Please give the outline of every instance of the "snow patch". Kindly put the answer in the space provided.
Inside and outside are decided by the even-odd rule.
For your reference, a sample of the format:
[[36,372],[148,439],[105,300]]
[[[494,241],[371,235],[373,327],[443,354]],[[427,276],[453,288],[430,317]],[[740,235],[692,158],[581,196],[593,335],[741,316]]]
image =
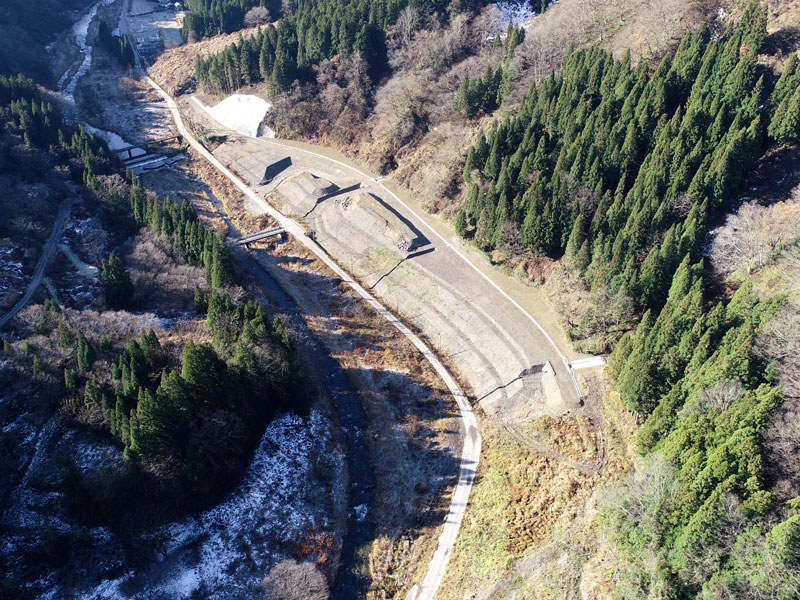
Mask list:
[[120,136],[113,132],[97,128],[87,124],[85,127],[86,130],[100,137],[104,140],[111,151],[119,150],[131,146]]
[[530,3],[526,0],[520,0],[516,1],[500,1],[493,5],[501,11],[507,22],[512,22],[516,24],[521,24],[539,15],[537,11],[533,10]]
[[369,510],[369,506],[366,504],[361,504],[354,507],[353,511],[354,511],[357,520],[361,522],[365,521],[367,514]]
[[164,526],[152,534],[152,539],[165,542],[162,550],[153,563],[136,573],[130,572],[116,579],[105,581],[82,597],[88,599],[128,598],[123,590],[142,586],[141,595],[165,600],[191,597],[196,594],[217,598],[248,597],[273,566],[286,557],[279,547],[290,541],[298,541],[307,530],[330,530],[332,526],[316,507],[308,503],[304,489],[312,475],[314,457],[326,456],[326,448],[330,440],[330,431],[320,413],[313,411],[307,419],[291,414],[280,417],[269,425],[239,486],[223,503],[198,515]]
[[[195,102],[213,117],[217,121],[223,125],[237,132],[250,137],[258,137],[262,121],[272,105],[268,102],[254,95],[234,94],[212,107],[207,106],[194,97]],[[275,132],[269,128],[263,126],[263,137],[275,138]]]

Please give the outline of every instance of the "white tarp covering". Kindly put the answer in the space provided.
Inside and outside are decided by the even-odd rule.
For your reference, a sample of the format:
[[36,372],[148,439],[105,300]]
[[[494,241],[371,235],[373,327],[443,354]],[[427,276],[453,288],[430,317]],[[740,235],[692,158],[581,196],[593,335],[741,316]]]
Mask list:
[[[211,108],[194,99],[219,123],[239,133],[252,137],[258,137],[259,127],[267,112],[271,108],[271,104],[265,100],[254,95],[234,94]],[[265,127],[262,132],[265,137],[275,137],[274,131]]]

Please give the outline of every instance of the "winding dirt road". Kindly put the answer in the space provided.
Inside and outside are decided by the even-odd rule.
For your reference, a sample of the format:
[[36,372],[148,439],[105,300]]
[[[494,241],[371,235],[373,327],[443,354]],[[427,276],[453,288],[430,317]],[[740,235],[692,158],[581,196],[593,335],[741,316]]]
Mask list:
[[430,363],[447,386],[459,408],[465,429],[465,434],[460,463],[459,477],[450,505],[448,515],[426,575],[421,586],[414,590],[414,599],[419,600],[429,600],[433,598],[440,585],[464,516],[480,458],[481,440],[477,419],[466,397],[446,368],[426,344],[401,321],[328,256],[324,249],[306,234],[304,230],[297,222],[288,218],[266,203],[264,199],[254,192],[201,144],[194,137],[185,127],[176,103],[155,81],[145,74],[145,79],[164,99],[171,112],[177,128],[186,141],[204,158],[231,181],[239,190],[260,206],[285,229],[312,252],[380,314],[409,339]]
[[79,197],[71,197],[66,199],[61,203],[52,229],[49,237],[43,248],[43,252],[35,269],[33,277],[24,294],[22,297],[7,314],[0,318],[0,327],[2,327],[22,309],[27,304],[42,281],[45,268],[51,258],[57,247],[57,242],[66,224],[69,214],[70,209],[75,202],[80,201]]

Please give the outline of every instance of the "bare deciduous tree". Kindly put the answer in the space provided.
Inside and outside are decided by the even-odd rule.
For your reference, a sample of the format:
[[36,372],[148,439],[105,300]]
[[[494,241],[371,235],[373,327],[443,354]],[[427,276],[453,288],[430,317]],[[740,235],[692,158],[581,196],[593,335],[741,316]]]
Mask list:
[[244,23],[249,27],[257,26],[258,25],[268,23],[272,20],[269,12],[267,8],[262,6],[256,6],[247,11],[244,17]]
[[572,42],[567,31],[560,28],[537,28],[526,34],[525,39],[515,53],[510,66],[510,74],[515,83],[512,93],[512,102],[518,102],[533,82],[543,79],[549,74],[551,70],[560,68]]
[[659,539],[660,519],[671,503],[677,489],[675,477],[675,469],[659,451],[647,456],[637,468],[623,478],[617,486],[608,492],[605,504],[612,505],[643,529],[643,533],[655,540]]
[[769,468],[773,475],[774,485],[774,492],[784,497],[792,497],[800,494],[800,314],[795,306],[790,302],[772,320],[768,322],[756,340],[755,350],[758,355],[771,362],[777,373],[778,381],[783,391],[784,401],[781,406],[771,418],[763,433]]
[[776,317],[769,321],[757,338],[756,343],[756,352],[761,356],[773,362],[777,368],[780,382],[785,394],[800,399],[800,315],[794,307],[790,305],[783,308]]
[[583,346],[588,350],[595,352],[607,351],[609,346],[625,331],[633,327],[636,311],[632,299],[619,290],[606,285],[596,287],[590,290],[577,273],[567,267],[555,270],[550,280],[550,297],[558,313],[564,316],[568,331],[573,340],[583,342]]
[[712,411],[719,413],[724,412],[735,401],[742,397],[744,393],[744,389],[740,382],[736,380],[723,380],[701,392],[698,397],[697,408],[703,413],[708,414]]
[[419,27],[420,23],[419,13],[415,7],[408,6],[401,11],[395,24],[393,29],[401,46],[406,46],[412,39],[414,34]]
[[[743,271],[750,273],[762,267],[776,257],[776,250],[790,241],[800,230],[800,188],[794,190],[792,199],[767,206],[762,206],[753,200],[742,205],[737,212],[728,216],[725,225],[715,230],[712,261],[717,270],[722,272]],[[786,260],[792,260],[789,255]]]
[[473,29],[467,16],[462,13],[452,19],[449,27],[443,28],[435,21],[426,29],[419,30],[413,38],[413,43],[390,48],[389,60],[392,67],[397,70],[414,70],[429,69],[434,76],[442,75],[449,67],[470,55],[475,53],[480,46],[480,38]]
[[282,0],[281,5],[281,11],[283,16],[287,16],[293,14],[295,11],[295,4],[294,0]]
[[519,224],[513,221],[507,220],[502,224],[500,246],[503,252],[513,257],[521,253],[524,249]]
[[714,239],[712,261],[717,270],[724,272],[742,270],[748,274],[763,267],[779,241],[774,228],[770,226],[770,209],[753,202],[749,202],[742,205],[737,212],[729,216],[725,225],[717,230]]
[[432,94],[429,81],[422,73],[390,80],[380,91],[378,95],[375,110],[378,121],[372,135],[388,142],[387,151],[393,152],[410,140],[420,127],[424,128],[427,123],[427,107],[432,101]]

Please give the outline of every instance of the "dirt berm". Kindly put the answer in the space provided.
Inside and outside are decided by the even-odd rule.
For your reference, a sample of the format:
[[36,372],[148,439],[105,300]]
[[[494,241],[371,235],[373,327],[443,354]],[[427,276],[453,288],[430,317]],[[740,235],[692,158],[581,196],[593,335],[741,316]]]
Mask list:
[[314,175],[306,171],[301,171],[290,175],[281,182],[273,194],[273,198],[282,212],[293,217],[302,217],[313,210],[319,198],[334,192],[340,188],[326,179]]
[[[227,134],[227,141],[213,151],[222,163],[232,164],[246,156],[259,153],[291,157],[292,166],[280,177],[255,189],[281,210],[302,221],[329,255],[428,337],[430,343],[449,359],[471,388],[476,401],[486,416],[504,423],[526,422],[543,414],[558,415],[581,406],[566,367],[546,337],[514,305],[455,252],[471,252],[450,233],[447,240],[437,237],[419,218],[403,206],[376,181],[348,168],[345,162],[320,155],[320,149],[258,138],[243,138],[213,122],[190,102],[183,105],[193,120],[211,132]],[[316,202],[317,195],[330,181],[343,188],[358,182],[362,189]],[[402,248],[405,236],[413,236],[408,248]],[[306,173],[292,179],[293,173]]]
[[415,233],[393,212],[369,193],[362,192],[349,197],[345,196],[339,202],[345,212],[345,218],[356,223],[358,228],[366,231],[384,234],[399,250],[408,251],[416,237]]

